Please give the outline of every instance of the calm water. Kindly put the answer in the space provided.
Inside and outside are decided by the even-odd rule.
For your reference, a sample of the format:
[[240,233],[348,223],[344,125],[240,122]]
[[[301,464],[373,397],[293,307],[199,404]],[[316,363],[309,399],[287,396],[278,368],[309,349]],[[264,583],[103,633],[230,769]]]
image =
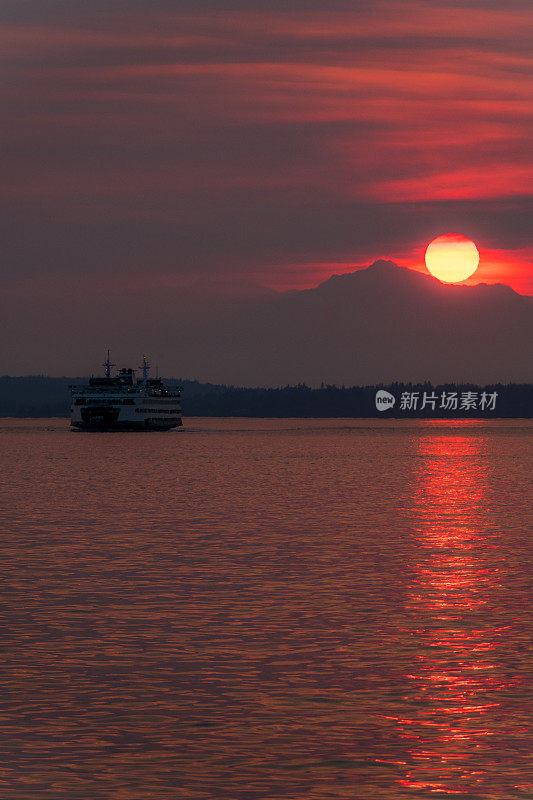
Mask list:
[[399,423],[353,420],[195,420],[181,432],[108,434],[70,433],[64,420],[3,420],[0,425],[2,620],[0,798],[36,799],[198,800],[432,798],[448,794],[496,800],[533,797],[532,742],[527,716],[533,658],[530,599],[533,449],[533,424],[524,421]]

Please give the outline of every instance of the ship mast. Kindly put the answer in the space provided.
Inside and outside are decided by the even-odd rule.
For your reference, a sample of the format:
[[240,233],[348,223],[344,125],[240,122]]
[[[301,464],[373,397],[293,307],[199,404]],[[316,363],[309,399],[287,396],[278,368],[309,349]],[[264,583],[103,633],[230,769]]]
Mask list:
[[143,355],[142,373],[143,375],[143,386],[146,387],[147,379],[149,370],[151,365],[148,363],[147,356]]
[[108,348],[107,353],[107,358],[103,365],[101,365],[105,367],[105,377],[107,378],[111,377],[111,367],[116,365],[110,361],[110,351]]

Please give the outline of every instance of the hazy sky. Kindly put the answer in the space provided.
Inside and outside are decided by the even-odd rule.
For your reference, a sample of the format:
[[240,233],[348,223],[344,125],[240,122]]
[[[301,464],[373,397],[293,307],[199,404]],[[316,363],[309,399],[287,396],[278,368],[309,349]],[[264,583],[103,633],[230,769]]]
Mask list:
[[184,282],[213,276],[252,280],[277,289],[313,285],[330,275],[384,256],[422,269],[424,248],[433,237],[451,230],[474,238],[483,257],[476,280],[506,282],[522,293],[533,293],[531,225],[532,13],[530,1],[374,0],[370,2],[147,0],[4,0],[0,6],[2,79],[2,256],[4,300],[23,289],[42,314],[56,313],[58,296],[71,303],[94,302],[99,292],[122,293],[122,303],[145,285],[178,292]]

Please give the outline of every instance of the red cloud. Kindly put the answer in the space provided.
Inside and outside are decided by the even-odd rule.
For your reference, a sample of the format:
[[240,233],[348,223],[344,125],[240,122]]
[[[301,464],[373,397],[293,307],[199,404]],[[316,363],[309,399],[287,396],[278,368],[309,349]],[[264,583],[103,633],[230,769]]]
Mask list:
[[[439,203],[479,202],[479,220],[486,200],[522,203],[522,219],[533,173],[530,141],[529,8],[451,8],[428,0],[407,3],[391,0],[344,12],[268,13],[261,10],[223,14],[132,12],[126,18],[112,10],[98,19],[87,8],[78,26],[61,21],[4,26],[0,33],[4,66],[4,211],[33,220],[44,211],[61,220],[147,221],[183,225],[182,239],[188,235],[187,226],[203,222],[205,249],[234,197],[243,197],[259,222],[278,204],[280,215],[257,232],[244,257],[228,233],[214,235],[210,253],[201,251],[206,264],[217,259],[246,271],[252,261],[262,265],[269,260],[278,229],[292,213],[297,222],[278,236],[288,253],[276,263],[308,265],[310,277],[334,262],[351,263],[409,251],[409,241],[419,237],[416,218],[400,227],[393,216],[414,203],[430,212]],[[505,257],[506,224],[502,222],[487,280],[505,279],[523,287],[529,263],[525,255]],[[349,215],[341,231],[330,209],[352,203],[367,204],[370,209],[358,229],[354,210],[350,248],[338,241],[351,223]],[[367,238],[373,205],[393,209],[384,214],[390,229],[376,226],[372,244]],[[312,235],[323,218],[320,252],[310,254]],[[520,246],[530,234],[522,223]],[[487,222],[487,235],[494,236],[492,222]]]

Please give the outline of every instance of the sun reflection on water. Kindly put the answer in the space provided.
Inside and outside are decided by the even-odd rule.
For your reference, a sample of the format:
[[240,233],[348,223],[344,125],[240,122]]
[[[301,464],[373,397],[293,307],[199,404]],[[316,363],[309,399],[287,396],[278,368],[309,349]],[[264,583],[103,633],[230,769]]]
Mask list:
[[492,522],[486,488],[487,482],[483,437],[453,434],[453,436],[421,438],[419,442],[420,467],[414,483],[411,510],[415,553],[411,580],[407,590],[406,609],[412,624],[407,633],[414,645],[412,669],[405,677],[410,689],[404,700],[407,713],[395,719],[398,735],[406,744],[406,769],[398,784],[408,789],[453,794],[481,794],[490,786],[498,765],[493,739],[506,734],[498,724],[498,711],[502,696],[515,682],[499,666],[499,652],[506,625],[499,625],[495,609],[501,577],[500,559],[496,555],[500,547],[500,533]]

